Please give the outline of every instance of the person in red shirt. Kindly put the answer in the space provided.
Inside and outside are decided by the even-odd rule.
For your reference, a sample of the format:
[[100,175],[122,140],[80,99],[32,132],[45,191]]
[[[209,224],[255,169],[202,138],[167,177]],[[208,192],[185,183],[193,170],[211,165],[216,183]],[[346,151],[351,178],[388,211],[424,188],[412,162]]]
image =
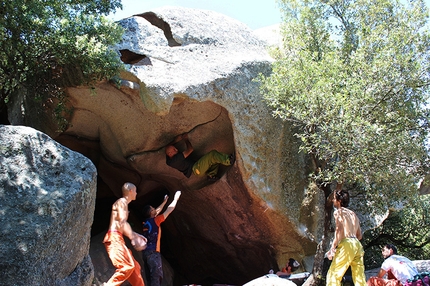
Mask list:
[[163,278],[162,261],[160,251],[161,228],[160,226],[175,208],[181,194],[181,191],[176,191],[173,200],[162,215],[158,215],[162,210],[168,199],[167,194],[160,206],[156,208],[156,209],[149,205],[145,206],[143,210],[144,215],[148,218],[143,225],[144,236],[147,238],[147,245],[146,249],[142,251],[142,256],[149,269],[150,274],[149,281],[149,286],[160,286]]
[[276,273],[279,277],[284,278],[288,278],[291,276],[292,272],[296,271],[299,268],[300,264],[299,262],[292,258],[289,258],[289,260],[284,268]]

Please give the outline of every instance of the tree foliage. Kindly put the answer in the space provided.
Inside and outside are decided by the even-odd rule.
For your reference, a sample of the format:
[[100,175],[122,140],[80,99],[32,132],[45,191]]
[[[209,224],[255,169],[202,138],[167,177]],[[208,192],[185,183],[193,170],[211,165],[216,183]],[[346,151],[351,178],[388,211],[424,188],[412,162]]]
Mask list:
[[315,168],[312,179],[323,184],[335,181],[360,183],[367,190],[379,190],[368,194],[379,197],[383,194],[388,198],[397,199],[402,197],[407,190],[414,189],[417,181],[427,170],[429,156],[425,143],[428,134],[429,120],[428,102],[430,78],[428,12],[423,0],[410,1],[407,6],[396,0],[373,1],[369,0],[306,0],[302,1],[284,0],[280,4],[284,12],[283,34],[284,46],[274,52],[275,62],[273,66],[273,73],[267,77],[261,76],[262,91],[275,116],[291,122],[299,129],[296,135],[301,140],[301,151],[311,155]]
[[424,196],[414,197],[411,204],[400,210],[393,211],[382,225],[365,233],[362,241],[365,251],[365,264],[367,268],[379,268],[383,261],[381,253],[381,248],[386,244],[390,243],[396,245],[400,254],[405,256],[413,260],[427,260],[430,256],[430,194]]
[[47,94],[61,94],[61,88],[65,86],[84,84],[113,76],[122,66],[117,55],[110,47],[119,41],[122,34],[122,29],[104,16],[122,6],[120,0],[13,0],[0,1],[0,31],[2,40],[0,42],[0,86],[1,94],[0,102],[2,103],[18,89],[23,88],[30,89],[35,98],[40,98]]
[[[401,1],[393,0],[280,0],[284,20],[282,28],[283,46],[273,50],[274,61],[272,74],[268,76],[260,75],[261,90],[269,106],[273,107],[273,115],[291,123],[297,129],[296,136],[301,141],[300,150],[310,156],[314,168],[310,175],[328,198],[331,192],[330,184],[336,182],[359,189],[370,209],[383,209],[416,193],[418,181],[428,172],[429,154],[426,143],[429,129],[430,40],[428,26],[429,11],[422,0]],[[321,281],[323,254],[328,247],[329,230],[332,207],[329,201],[325,204],[324,235],[316,253],[313,273]]]

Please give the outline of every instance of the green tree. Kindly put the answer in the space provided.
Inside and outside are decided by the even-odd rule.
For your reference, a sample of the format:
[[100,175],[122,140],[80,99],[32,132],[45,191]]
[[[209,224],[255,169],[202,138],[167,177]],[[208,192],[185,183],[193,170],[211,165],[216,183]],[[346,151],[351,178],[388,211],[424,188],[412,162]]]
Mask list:
[[50,96],[61,98],[63,87],[85,84],[114,76],[122,66],[118,56],[111,48],[113,44],[119,42],[123,30],[116,24],[104,17],[116,9],[122,7],[119,0],[7,0],[0,2],[0,69],[0,112],[4,110],[6,101],[18,90],[24,88],[31,91],[33,99],[43,100]]
[[426,260],[430,255],[430,194],[413,198],[411,203],[400,210],[395,210],[391,212],[388,218],[384,221],[382,225],[365,233],[362,241],[365,251],[365,264],[367,268],[379,268],[383,261],[381,253],[381,249],[385,244],[390,243],[396,245],[400,254],[405,256],[413,260]]
[[[322,0],[281,0],[284,21],[282,29],[283,47],[273,50],[274,61],[272,74],[268,77],[260,76],[261,89],[267,102],[273,109],[273,115],[289,122],[296,127],[296,135],[301,143],[301,151],[309,155],[314,167],[309,179],[316,182],[327,198],[332,192],[330,184],[337,181],[340,186],[357,186],[373,208],[385,208],[393,202],[404,199],[417,190],[416,183],[427,172],[429,157],[425,142],[428,134],[429,120],[428,102],[430,77],[428,11],[422,0],[412,1],[406,3],[394,0]],[[325,205],[324,239],[320,244],[315,258],[314,271],[315,277],[320,277],[324,250],[327,250],[332,206],[331,201]]]

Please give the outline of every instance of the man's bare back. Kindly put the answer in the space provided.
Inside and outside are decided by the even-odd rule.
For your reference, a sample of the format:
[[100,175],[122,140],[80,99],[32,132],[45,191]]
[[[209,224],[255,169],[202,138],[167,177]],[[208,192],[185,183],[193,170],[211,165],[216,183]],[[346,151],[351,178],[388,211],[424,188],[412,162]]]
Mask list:
[[361,230],[358,217],[353,211],[348,209],[349,201],[349,193],[345,190],[335,190],[333,193],[333,206],[335,210],[333,215],[336,223],[336,229],[331,248],[326,254],[327,258],[333,260],[327,273],[326,282],[327,285],[341,285],[342,278],[344,275],[348,267],[351,267],[354,285],[365,286],[366,282],[366,278],[364,272],[364,266],[363,257],[364,253],[362,245],[359,241],[362,237]]
[[340,241],[344,238],[358,238],[359,240],[362,238],[360,225],[359,220],[356,214],[352,211],[344,207],[341,207],[334,212],[334,217],[337,222],[336,227],[337,225],[337,240]]
[[[359,241],[362,237],[359,219],[353,211],[342,205],[341,200],[337,200],[336,195],[333,198],[333,205],[335,209],[333,215],[335,220],[336,226],[335,234],[333,240],[331,249],[325,255],[331,260],[335,253],[337,245],[345,238],[357,238]],[[347,206],[349,202],[349,194],[347,194],[348,199],[342,204]]]

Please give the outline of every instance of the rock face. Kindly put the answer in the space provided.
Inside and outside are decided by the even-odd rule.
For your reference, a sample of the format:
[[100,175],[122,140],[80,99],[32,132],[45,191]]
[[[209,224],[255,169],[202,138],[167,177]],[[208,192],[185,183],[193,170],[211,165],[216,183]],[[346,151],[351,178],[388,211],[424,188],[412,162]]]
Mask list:
[[94,165],[85,157],[62,146],[46,135],[28,127],[0,126],[0,195],[1,199],[0,232],[0,276],[2,285],[91,285],[93,274],[93,266],[89,256],[90,232],[94,212],[96,188],[96,170]]
[[[142,231],[140,210],[146,203],[157,207],[165,194],[171,194],[178,189],[183,191],[176,209],[163,225],[162,253],[173,269],[175,285],[195,283],[229,283],[240,284],[265,274],[270,268],[277,269],[290,257],[301,258],[314,255],[316,244],[313,238],[318,236],[318,216],[311,216],[316,210],[311,208],[320,198],[314,190],[306,188],[306,162],[297,151],[297,145],[288,126],[272,117],[261,97],[256,79],[259,73],[270,73],[272,59],[268,56],[264,44],[242,23],[213,12],[178,8],[166,8],[125,19],[119,23],[127,30],[123,41],[118,48],[124,61],[130,63],[128,72],[121,73],[121,89],[109,82],[101,83],[93,90],[86,87],[69,88],[68,92],[74,111],[70,126],[64,133],[54,136],[56,140],[90,158],[97,167],[99,177],[95,221],[92,230],[94,236],[104,232],[107,227],[111,204],[120,196],[120,187],[126,180],[138,185],[138,199],[130,205],[131,220],[136,231]],[[221,179],[214,184],[193,175],[189,178],[166,165],[164,148],[175,136],[188,132],[195,151],[191,156],[196,159],[213,149],[226,153],[236,153],[237,161],[233,166],[220,168]],[[306,206],[301,205],[306,198]],[[177,147],[183,149],[181,142]]]
[[417,269],[420,273],[426,272],[430,272],[430,260],[416,260],[412,262],[415,264],[415,265]]
[[[291,257],[298,259],[307,271],[311,271],[313,256],[322,234],[323,206],[324,197],[321,192],[306,182],[308,165],[305,157],[298,152],[298,144],[289,125],[273,117],[259,91],[258,74],[270,74],[272,60],[266,50],[266,43],[260,40],[242,23],[214,12],[173,7],[168,7],[136,15],[120,21],[126,32],[122,42],[117,48],[128,68],[115,82],[103,82],[93,88],[77,87],[68,89],[70,104],[74,110],[68,129],[60,134],[50,130],[43,130],[64,145],[87,156],[97,166],[98,176],[96,207],[92,234],[94,238],[107,230],[112,203],[121,196],[120,189],[125,180],[138,186],[138,199],[130,204],[130,221],[135,231],[141,232],[141,208],[147,204],[158,207],[165,194],[172,195],[178,189],[182,190],[182,196],[175,210],[162,226],[161,252],[174,273],[174,285],[195,284],[211,285],[217,283],[242,284],[265,274],[271,269],[277,270]],[[164,147],[178,135],[186,132],[194,148],[191,158],[196,159],[213,149],[226,153],[235,153],[237,159],[234,165],[220,168],[221,179],[214,183],[193,175],[189,178],[166,165]],[[101,270],[96,268],[106,259],[100,256],[94,264],[96,273],[107,273],[105,265]],[[178,143],[177,148],[184,150],[184,143]],[[10,114],[20,114],[18,109]],[[101,244],[99,239],[92,242]]]

